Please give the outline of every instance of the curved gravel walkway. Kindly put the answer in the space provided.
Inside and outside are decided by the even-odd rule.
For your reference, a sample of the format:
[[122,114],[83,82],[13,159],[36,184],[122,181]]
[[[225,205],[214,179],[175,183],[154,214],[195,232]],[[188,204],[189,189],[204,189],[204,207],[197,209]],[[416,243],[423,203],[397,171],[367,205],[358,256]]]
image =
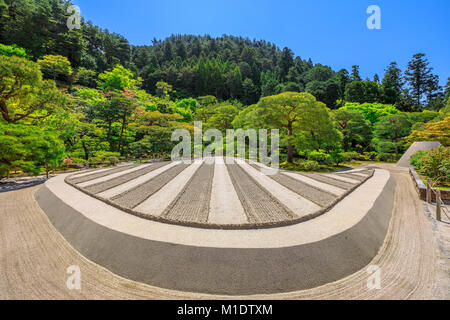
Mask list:
[[[0,194],[0,299],[205,299],[228,298],[221,296],[187,293],[161,289],[124,279],[87,260],[68,244],[52,225],[34,200],[34,194],[39,186]],[[438,242],[448,238],[448,226],[439,224],[433,229],[433,222],[424,211],[423,202],[419,200],[407,171],[391,166],[384,166],[390,169],[397,182],[393,216],[385,242],[379,253],[371,263],[379,266],[381,270],[381,290],[368,290],[366,286],[368,274],[364,269],[341,280],[315,288],[286,294],[246,296],[236,297],[244,299],[386,299],[450,299],[448,268],[449,263],[442,253]],[[81,290],[67,290],[66,285],[67,277],[66,268],[72,265],[79,265],[81,272]]]

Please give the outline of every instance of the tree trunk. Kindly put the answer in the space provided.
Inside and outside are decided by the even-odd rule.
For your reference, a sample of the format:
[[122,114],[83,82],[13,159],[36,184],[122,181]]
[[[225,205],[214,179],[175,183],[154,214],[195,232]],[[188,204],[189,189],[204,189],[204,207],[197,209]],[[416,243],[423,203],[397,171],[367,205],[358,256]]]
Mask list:
[[289,123],[288,126],[288,138],[287,155],[287,162],[289,163],[293,163],[293,148],[291,138],[293,134],[293,132],[292,123]]
[[84,141],[83,140],[82,145],[85,155],[85,159],[87,163],[89,160],[89,154],[88,150]]
[[118,148],[118,152],[121,152],[122,142],[124,131],[126,123],[126,120],[125,115],[122,122],[121,134],[120,135]]
[[106,140],[111,143],[110,138],[111,134],[111,130],[112,122],[110,119],[108,122],[108,127]]

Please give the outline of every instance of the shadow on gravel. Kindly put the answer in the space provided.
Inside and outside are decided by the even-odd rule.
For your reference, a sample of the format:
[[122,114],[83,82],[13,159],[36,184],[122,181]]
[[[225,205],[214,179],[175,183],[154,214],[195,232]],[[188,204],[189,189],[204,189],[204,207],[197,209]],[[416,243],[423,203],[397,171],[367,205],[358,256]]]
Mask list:
[[0,182],[0,193],[9,192],[31,187],[44,183],[45,183],[46,179],[45,177],[35,177],[31,178],[27,177],[28,178],[17,178],[6,180]]

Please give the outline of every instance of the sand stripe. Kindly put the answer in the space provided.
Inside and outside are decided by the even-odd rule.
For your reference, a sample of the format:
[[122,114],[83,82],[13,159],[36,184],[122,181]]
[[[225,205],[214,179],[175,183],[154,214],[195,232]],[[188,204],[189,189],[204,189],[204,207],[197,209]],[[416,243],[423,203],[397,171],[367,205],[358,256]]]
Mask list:
[[203,223],[207,223],[208,221],[209,209],[212,185],[214,174],[214,163],[207,163],[205,162],[195,173],[190,180],[185,186],[184,190],[180,192],[177,198],[164,212],[162,216],[175,221],[185,221]]
[[[330,193],[334,195],[340,196],[346,192],[346,190],[329,184],[318,181],[297,173],[285,171],[279,171],[279,172],[290,177],[295,179],[308,185]],[[261,163],[255,162],[251,162],[251,163],[259,166],[260,167],[265,168],[270,170],[269,168]]]
[[84,188],[85,190],[94,194],[100,193],[120,185],[137,178],[148,173],[156,170],[168,164],[168,162],[157,162],[143,169],[129,173],[113,179],[109,180],[105,182]]
[[325,175],[315,173],[315,174],[311,173],[303,172],[302,173],[298,173],[299,175],[307,177],[316,181],[317,181],[343,189],[348,190],[350,189],[355,185],[345,182],[339,180],[324,176]]
[[126,208],[131,209],[137,206],[143,202],[148,198],[157,192],[178,175],[190,165],[182,163],[169,169],[142,184],[139,185],[125,192],[110,199],[110,200],[119,205]]
[[335,186],[318,181],[296,173],[290,172],[281,172],[285,175],[302,182],[306,184],[325,191],[337,196],[343,195],[346,191],[346,190]]
[[362,182],[366,176],[362,176],[350,173],[339,173],[337,174],[341,177],[343,177],[356,180],[360,182]]
[[222,157],[215,158],[214,176],[211,193],[210,208],[208,222],[218,224],[241,224],[248,223],[246,214],[235,190],[226,166]]
[[344,171],[339,172],[341,173],[354,173],[363,171],[367,171],[369,169],[365,168],[360,168],[362,169],[355,169]]
[[349,183],[356,184],[360,182],[361,181],[349,178],[336,174],[323,174],[324,176]]
[[251,166],[247,163],[243,161],[238,159],[236,162],[254,179],[264,188],[269,192],[282,203],[290,210],[294,213],[300,217],[310,214],[321,209],[318,205],[293,192],[287,188],[283,186]]
[[131,168],[135,167],[135,165],[125,165],[123,166],[111,167],[106,170],[99,170],[88,175],[81,177],[75,177],[77,178],[72,177],[68,178],[70,179],[72,183],[80,184],[89,181],[102,177],[108,176],[108,175],[127,170]]
[[154,215],[158,216],[162,214],[167,207],[176,199],[178,195],[183,189],[186,184],[200,167],[204,160],[197,160],[188,167],[163,187],[157,192],[151,196],[146,200],[136,207],[135,210],[141,213]]
[[349,173],[345,172],[348,174],[351,174],[357,176],[365,178],[366,177],[370,174],[368,173],[366,174],[358,172],[347,172]]
[[179,164],[181,162],[173,162],[163,167],[144,175],[140,176],[140,177],[103,192],[98,194],[98,196],[108,199],[118,195],[127,191],[155,177],[165,171]]
[[256,182],[249,174],[245,172],[243,168],[231,161],[231,165],[227,160],[226,166],[235,190],[247,216],[250,223],[260,223],[290,220],[297,216],[289,210]]
[[87,187],[107,181],[127,174],[130,173],[143,169],[152,165],[153,164],[144,164],[136,167],[134,167],[130,169],[118,172],[108,175],[95,179],[78,184],[79,187],[84,188],[82,187]]
[[105,168],[103,169],[95,170],[91,170],[91,171],[79,174],[74,175],[69,178],[74,179],[75,179],[87,176],[89,175],[98,173],[106,171],[111,170],[111,168]]

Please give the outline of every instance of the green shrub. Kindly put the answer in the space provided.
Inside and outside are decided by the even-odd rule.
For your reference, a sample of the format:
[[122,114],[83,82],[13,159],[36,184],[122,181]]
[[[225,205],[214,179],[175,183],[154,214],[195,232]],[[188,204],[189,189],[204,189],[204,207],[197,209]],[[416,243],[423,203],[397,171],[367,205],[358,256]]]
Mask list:
[[378,161],[387,162],[395,162],[397,159],[397,157],[395,153],[380,153],[376,156],[376,160]]
[[5,45],[0,43],[0,55],[13,56],[21,57],[22,58],[29,59],[25,49],[14,44],[12,45]]
[[418,155],[412,160],[419,165],[418,171],[422,174],[432,179],[434,183],[445,185],[450,183],[450,147],[445,147],[441,146],[438,148],[422,152],[422,156]]
[[287,170],[300,171],[315,171],[319,169],[319,164],[317,161],[309,160],[300,160],[293,163],[288,163],[286,162],[280,163],[280,167]]
[[368,158],[368,160],[373,160],[371,161],[375,160],[378,154],[379,153],[372,151],[374,152],[364,152],[364,156]]
[[363,161],[367,161],[371,160],[371,157],[367,155],[363,154],[358,154],[358,156],[354,159],[357,160]]
[[314,171],[319,169],[319,164],[317,161],[311,160],[306,160],[297,163],[299,167],[303,170],[308,171]]
[[351,151],[353,152],[344,152],[344,156],[348,158],[349,159],[345,161],[348,161],[357,160],[359,158],[359,154],[357,152]]
[[83,164],[83,166],[86,162],[86,160],[81,158],[71,158],[71,163],[78,164]]
[[343,162],[349,161],[350,159],[349,157],[345,152],[333,151],[330,156],[331,158],[332,163],[333,163],[336,165],[338,165]]
[[89,159],[89,164],[97,165],[101,164],[105,164],[114,165],[119,161],[120,153],[116,152],[102,151],[97,151],[91,159]]
[[423,163],[422,158],[426,153],[426,151],[422,151],[420,150],[411,156],[410,160],[410,164],[416,168],[419,169],[422,167]]
[[319,151],[311,151],[307,153],[307,159],[313,161],[321,163],[326,164],[330,163],[331,159],[330,155],[326,153]]

